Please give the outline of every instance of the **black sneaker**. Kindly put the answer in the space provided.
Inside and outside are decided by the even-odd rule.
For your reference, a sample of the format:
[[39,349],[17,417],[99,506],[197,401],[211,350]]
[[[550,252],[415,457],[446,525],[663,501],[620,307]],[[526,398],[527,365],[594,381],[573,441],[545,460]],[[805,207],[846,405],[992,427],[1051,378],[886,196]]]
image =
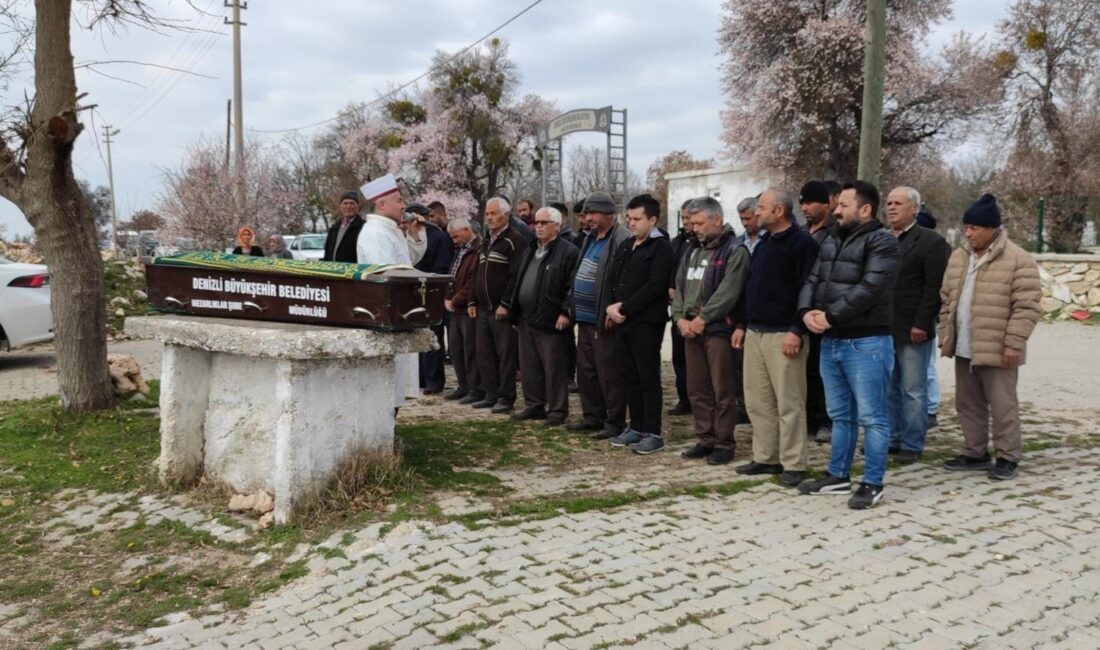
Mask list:
[[734,449],[729,449],[715,448],[707,457],[706,463],[709,465],[722,465],[729,464],[734,458]]
[[714,447],[704,445],[698,442],[694,447],[681,453],[681,457],[687,459],[699,459],[708,457],[714,450]]
[[438,387],[427,387],[421,390],[424,395],[433,395],[440,394],[444,391],[444,387],[440,386]]
[[798,489],[803,495],[829,495],[850,494],[852,485],[849,477],[838,478],[826,473],[822,478],[815,480],[806,480],[799,484]]
[[458,400],[458,404],[471,405],[485,400],[484,393],[477,391],[471,391],[464,397]]
[[598,422],[581,421],[579,422],[571,422],[566,425],[566,429],[570,431],[593,431],[602,429],[603,424]]
[[688,415],[692,413],[692,409],[689,402],[685,400],[680,400],[673,407],[667,410],[667,414],[674,416]]
[[1009,480],[1017,477],[1017,463],[1001,458],[997,458],[995,463],[988,473],[989,478],[995,480]]
[[796,487],[806,480],[807,473],[804,471],[785,471],[779,476],[778,480],[779,484],[788,487]]
[[544,423],[548,427],[556,427],[564,425],[566,422],[565,416],[559,415],[548,415]]
[[519,421],[532,420],[544,420],[547,416],[544,407],[539,406],[537,407],[530,407],[512,415],[511,419]]
[[780,474],[784,471],[781,464],[764,464],[753,461],[747,464],[739,466],[735,469],[735,473],[743,475]]
[[894,456],[895,462],[899,465],[911,465],[921,458],[921,452],[909,450],[899,450]]
[[848,502],[849,509],[867,509],[872,507],[880,501],[883,495],[883,486],[877,486],[865,483],[861,483],[858,489],[851,497]]
[[444,399],[449,401],[460,400],[468,395],[469,395],[469,390],[463,387],[459,387],[445,395]]
[[607,423],[599,430],[589,434],[589,438],[596,440],[608,440],[616,437],[623,433],[626,428]]
[[936,414],[932,414],[928,416],[926,429],[933,429],[938,427],[938,418]]
[[990,455],[987,453],[982,456],[977,458],[964,455],[960,455],[954,458],[946,460],[943,464],[944,468],[951,471],[988,471],[990,468]]
[[483,399],[473,403],[469,405],[475,409],[490,409],[494,407],[497,403],[497,401],[492,399]]

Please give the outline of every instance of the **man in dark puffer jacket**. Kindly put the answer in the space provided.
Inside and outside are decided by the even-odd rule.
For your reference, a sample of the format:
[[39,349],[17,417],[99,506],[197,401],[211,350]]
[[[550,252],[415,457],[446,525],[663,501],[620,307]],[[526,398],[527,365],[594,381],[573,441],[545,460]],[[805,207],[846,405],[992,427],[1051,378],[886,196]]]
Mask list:
[[876,186],[860,181],[843,186],[836,212],[838,219],[836,231],[824,240],[819,257],[799,296],[799,310],[808,329],[823,335],[820,365],[829,416],[833,423],[830,464],[824,478],[802,482],[798,487],[803,494],[851,494],[850,471],[858,439],[857,424],[865,429],[865,468],[862,484],[849,501],[849,508],[858,509],[873,507],[881,498],[890,437],[886,392],[893,366],[894,355],[891,331],[893,313],[891,295],[899,253],[898,242],[877,218],[880,196]]

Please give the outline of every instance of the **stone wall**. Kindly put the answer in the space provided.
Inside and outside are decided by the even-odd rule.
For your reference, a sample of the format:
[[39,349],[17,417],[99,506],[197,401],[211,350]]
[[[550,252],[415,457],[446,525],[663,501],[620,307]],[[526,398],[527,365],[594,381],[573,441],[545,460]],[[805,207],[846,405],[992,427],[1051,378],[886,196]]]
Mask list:
[[1062,317],[1068,318],[1070,313],[1084,310],[1094,313],[1100,313],[1100,255],[1077,255],[1042,254],[1034,256],[1040,267],[1043,297],[1040,307],[1044,313],[1057,313]]

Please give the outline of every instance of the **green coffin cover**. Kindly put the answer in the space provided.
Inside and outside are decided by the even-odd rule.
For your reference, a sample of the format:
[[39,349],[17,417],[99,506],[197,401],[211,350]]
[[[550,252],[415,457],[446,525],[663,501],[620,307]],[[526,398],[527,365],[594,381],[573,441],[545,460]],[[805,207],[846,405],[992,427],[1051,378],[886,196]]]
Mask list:
[[363,280],[372,275],[389,270],[404,269],[413,269],[407,265],[370,265],[335,262],[258,257],[210,252],[188,252],[174,255],[157,257],[153,260],[153,265],[164,266],[249,272],[268,274],[351,280]]

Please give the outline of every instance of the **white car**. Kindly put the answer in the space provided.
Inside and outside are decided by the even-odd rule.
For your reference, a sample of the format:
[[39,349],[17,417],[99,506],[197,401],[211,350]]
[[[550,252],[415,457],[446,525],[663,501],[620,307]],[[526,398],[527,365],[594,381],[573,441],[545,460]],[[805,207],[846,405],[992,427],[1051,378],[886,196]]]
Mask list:
[[48,268],[43,265],[14,263],[0,256],[0,347],[14,348],[54,338],[50,301],[50,288]]
[[326,238],[326,234],[304,234],[296,237],[293,242],[288,242],[288,247],[294,259],[303,260],[319,260],[323,258]]

